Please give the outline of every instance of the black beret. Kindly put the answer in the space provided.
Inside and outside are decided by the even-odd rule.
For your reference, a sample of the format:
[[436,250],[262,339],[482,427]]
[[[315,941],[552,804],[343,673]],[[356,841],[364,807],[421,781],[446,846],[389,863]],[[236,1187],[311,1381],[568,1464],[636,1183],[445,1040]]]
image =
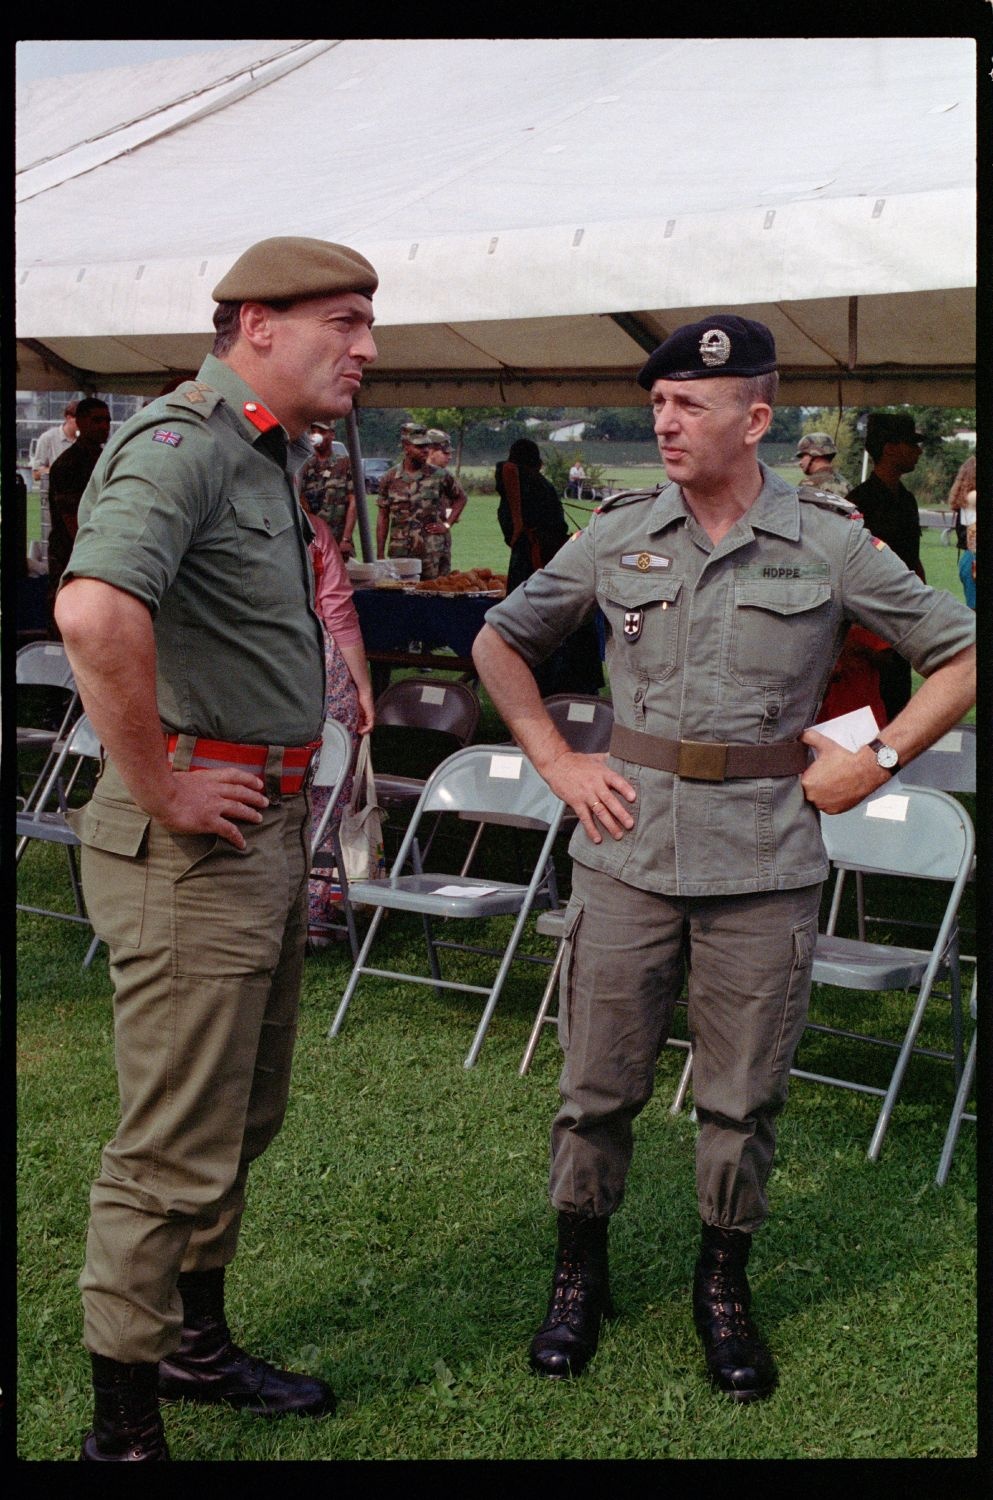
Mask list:
[[874,412],[868,415],[866,429],[866,444],[882,445],[888,442],[907,442],[913,444],[921,444],[924,440],[924,435],[917,431],[915,421],[912,415],[904,413]]
[[378,274],[363,256],[349,247],[308,237],[282,236],[266,239],[248,248],[213,289],[212,296],[216,302],[279,301],[356,292],[371,298],[378,285]]
[[776,368],[775,344],[771,331],[763,323],[728,314],[716,314],[706,319],[676,329],[652,354],[637,377],[639,385],[648,391],[657,379],[684,380],[728,376],[747,377],[773,372]]

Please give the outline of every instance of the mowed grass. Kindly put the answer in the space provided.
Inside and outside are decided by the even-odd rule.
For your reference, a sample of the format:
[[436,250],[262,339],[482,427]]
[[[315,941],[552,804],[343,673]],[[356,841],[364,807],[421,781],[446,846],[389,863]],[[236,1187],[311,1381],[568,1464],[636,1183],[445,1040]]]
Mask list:
[[[528,1372],[526,1351],[547,1299],[555,1227],[546,1192],[548,1127],[557,1105],[558,1046],[550,1028],[525,1079],[516,1072],[548,969],[516,964],[475,1069],[461,1065],[480,1012],[476,998],[378,979],[363,980],[338,1039],[325,1035],[350,971],[347,949],[337,945],[307,960],[290,1104],[282,1134],[253,1169],[241,1246],[227,1281],[235,1337],[265,1357],[327,1377],[341,1398],[336,1418],[268,1423],[231,1411],[169,1406],[164,1419],[174,1458],[185,1460],[891,1458],[969,1459],[976,1451],[976,1127],[964,1124],[947,1188],[932,1182],[955,1087],[947,1063],[914,1059],[878,1165],[865,1160],[877,1100],[794,1079],[770,1187],[771,1220],[755,1241],[750,1271],[758,1320],[778,1358],[782,1384],[770,1402],[741,1410],[709,1390],[690,1316],[689,1289],[698,1236],[692,1115],[668,1113],[685,1054],[667,1047],[659,1059],[656,1094],[636,1124],[636,1151],[626,1199],[611,1228],[612,1281],[620,1315],[581,1382],[545,1383]],[[103,951],[88,972],[80,968],[88,933],[48,919],[22,915],[18,925],[18,1454],[24,1459],[73,1461],[92,1409],[76,1279],[83,1259],[89,1185],[117,1119],[108,970]],[[817,992],[818,1019],[876,1024],[897,1038],[906,1019],[906,1001]],[[809,1034],[802,1065],[819,1071],[843,1058],[865,1082],[884,1083],[891,1055]],[[69,893],[62,850],[33,846],[19,871],[18,899],[64,901]],[[425,972],[417,919],[389,919],[378,955],[388,964]],[[478,867],[499,877],[514,860],[512,841],[491,830]],[[450,953],[445,976],[486,981],[485,960]],[[947,1045],[947,1005],[936,999],[923,1041]],[[499,948],[509,925],[457,924]],[[926,919],[935,904],[929,887],[921,887],[913,913]],[[487,703],[479,739],[502,735]],[[552,944],[529,933],[524,948],[549,958]],[[570,865],[563,851],[557,861],[566,894]],[[885,909],[887,891],[874,891],[871,911]]]

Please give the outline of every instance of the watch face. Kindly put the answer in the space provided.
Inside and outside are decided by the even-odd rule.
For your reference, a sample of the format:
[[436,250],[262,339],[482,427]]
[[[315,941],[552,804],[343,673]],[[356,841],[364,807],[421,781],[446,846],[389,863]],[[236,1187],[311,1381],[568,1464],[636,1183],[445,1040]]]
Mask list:
[[899,757],[897,751],[891,747],[883,745],[877,752],[877,762],[881,768],[889,770],[893,768],[897,765]]

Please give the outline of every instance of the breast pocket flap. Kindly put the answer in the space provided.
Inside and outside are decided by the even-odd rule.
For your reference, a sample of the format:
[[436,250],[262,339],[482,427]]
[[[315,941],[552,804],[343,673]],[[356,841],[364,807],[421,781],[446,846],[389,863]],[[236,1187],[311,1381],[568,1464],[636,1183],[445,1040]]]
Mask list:
[[794,581],[786,583],[772,584],[762,580],[737,582],[735,589],[735,602],[737,607],[758,608],[784,617],[815,609],[831,599],[831,586],[829,582],[812,582]]
[[286,510],[286,498],[282,496],[265,497],[255,494],[247,495],[231,494],[229,498],[238,525],[246,529],[276,536],[291,526],[292,521]]
[[646,574],[621,572],[617,570],[605,570],[600,577],[600,593],[608,600],[627,609],[644,608],[659,602],[673,603],[681,590],[682,580],[674,577],[653,577]]

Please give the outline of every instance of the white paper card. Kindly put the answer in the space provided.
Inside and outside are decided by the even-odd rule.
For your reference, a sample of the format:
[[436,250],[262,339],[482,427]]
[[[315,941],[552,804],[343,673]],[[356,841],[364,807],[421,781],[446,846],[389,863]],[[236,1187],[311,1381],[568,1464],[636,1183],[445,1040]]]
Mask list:
[[518,756],[500,755],[493,755],[490,760],[490,767],[489,774],[491,778],[514,779],[520,779],[524,759]]
[[446,692],[444,686],[432,685],[423,685],[420,697],[421,702],[431,704],[440,705],[444,703]]
[[595,705],[591,704],[574,702],[569,704],[567,716],[568,721],[593,722],[595,714]]
[[891,793],[875,799],[866,805],[866,816],[897,821],[906,821],[909,800],[908,796]]
[[956,754],[961,753],[963,736],[961,731],[950,731],[943,736],[930,747],[931,751]]
[[878,735],[879,729],[871,708],[865,706],[861,708],[812,726],[820,733],[848,750],[855,751],[867,744]]
[[458,897],[469,898],[494,893],[500,889],[496,887],[474,886],[461,886],[452,884],[438,888],[431,894],[435,896]]

